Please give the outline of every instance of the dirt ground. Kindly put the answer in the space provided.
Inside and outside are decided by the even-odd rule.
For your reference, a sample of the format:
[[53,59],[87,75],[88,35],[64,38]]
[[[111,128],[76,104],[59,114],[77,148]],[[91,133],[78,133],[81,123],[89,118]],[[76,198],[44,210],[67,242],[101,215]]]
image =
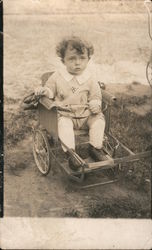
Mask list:
[[[151,91],[145,76],[145,66],[149,58],[150,48],[147,32],[147,20],[143,14],[120,14],[94,15],[89,27],[88,26],[89,15],[82,16],[78,17],[74,16],[75,21],[71,27],[70,16],[49,17],[45,15],[30,16],[22,15],[5,15],[5,30],[4,91],[5,103],[4,107],[5,125],[5,143],[4,192],[4,216],[58,217],[125,218],[150,218],[151,214],[151,162],[149,159],[143,160],[135,164],[129,164],[130,171],[117,182],[111,184],[85,190],[78,188],[76,184],[70,181],[60,170],[55,162],[53,164],[53,170],[45,177],[40,174],[35,164],[32,153],[32,145],[31,126],[34,124],[36,117],[35,113],[31,111],[24,111],[20,109],[20,103],[24,95],[30,92],[33,88],[39,84],[41,74],[55,68],[55,45],[62,35],[73,31],[79,35],[83,35],[84,29],[88,31],[86,36],[95,43],[95,60],[102,73],[101,80],[105,82],[108,90],[116,95],[118,99],[118,103],[112,108],[112,132],[124,143],[136,152],[146,150],[151,144]],[[88,176],[90,181],[99,181],[102,177],[102,173]],[[81,25],[83,19],[83,28]]]

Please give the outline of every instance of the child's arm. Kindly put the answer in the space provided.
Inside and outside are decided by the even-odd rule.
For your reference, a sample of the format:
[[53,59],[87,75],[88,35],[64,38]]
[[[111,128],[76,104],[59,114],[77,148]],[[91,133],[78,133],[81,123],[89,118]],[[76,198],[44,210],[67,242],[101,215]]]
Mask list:
[[51,91],[52,90],[47,87],[45,85],[44,87],[40,87],[36,88],[34,92],[36,96],[46,96],[51,99],[53,99],[54,95],[53,97],[53,92]]
[[53,99],[55,97],[56,93],[56,83],[54,78],[53,75],[52,75],[47,82],[45,86],[41,86],[35,89],[35,95],[38,96],[46,96],[51,99]]
[[101,103],[102,99],[100,87],[98,83],[92,82],[92,83],[90,87],[89,105],[89,107],[92,113],[95,114],[99,113],[101,110]]
[[95,114],[99,113],[101,110],[101,101],[95,100],[93,100],[89,102],[89,107],[92,113]]

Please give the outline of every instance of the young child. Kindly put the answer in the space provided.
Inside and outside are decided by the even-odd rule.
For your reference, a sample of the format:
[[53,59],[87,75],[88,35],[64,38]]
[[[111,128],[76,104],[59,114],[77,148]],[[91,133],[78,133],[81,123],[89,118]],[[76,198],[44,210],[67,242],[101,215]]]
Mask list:
[[[55,72],[48,80],[46,86],[36,89],[35,94],[38,95],[44,95],[61,103],[61,104],[70,105],[71,111],[67,116],[65,112],[60,112],[58,116],[58,131],[59,137],[63,143],[71,149],[75,150],[75,142],[74,129],[83,129],[88,126],[89,132],[89,141],[90,139],[89,151],[90,155],[96,160],[99,161],[103,160],[102,155],[102,150],[105,122],[103,114],[101,112],[101,91],[99,86],[97,82],[94,82],[91,73],[88,68],[88,63],[94,51],[93,46],[87,42],[77,37],[70,37],[61,41],[56,48],[56,54],[60,57],[64,67]],[[70,157],[70,166],[74,171],[79,167],[74,159]],[[67,153],[65,148],[63,145],[63,150]]]

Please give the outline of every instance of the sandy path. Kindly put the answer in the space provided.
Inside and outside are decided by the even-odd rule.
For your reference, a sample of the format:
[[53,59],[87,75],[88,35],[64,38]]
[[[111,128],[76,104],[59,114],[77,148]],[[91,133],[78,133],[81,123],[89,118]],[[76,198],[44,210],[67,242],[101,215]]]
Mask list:
[[[4,184],[5,191],[4,214],[6,216],[24,216],[33,217],[37,216],[44,217],[50,216],[55,217],[65,216],[88,217],[91,213],[91,216],[95,216],[94,213],[98,213],[96,206],[99,202],[100,206],[100,209],[103,209],[103,213],[98,217],[125,217],[132,216],[137,207],[139,207],[143,204],[150,208],[148,203],[149,197],[143,193],[132,190],[132,186],[129,187],[125,181],[85,190],[79,189],[68,180],[67,176],[64,176],[56,165],[54,165],[54,175],[50,173],[45,177],[40,174],[34,162],[31,145],[31,137],[21,142],[13,149],[11,151],[13,158],[12,164],[5,166],[5,186]],[[96,180],[96,175],[92,175],[91,179],[92,181]],[[135,215],[138,217],[144,216],[139,212]],[[115,212],[115,206],[117,209],[117,205],[121,207]],[[131,203],[133,198],[134,205]],[[104,207],[106,207],[106,213],[104,208]],[[125,207],[125,206],[127,206],[127,211]]]

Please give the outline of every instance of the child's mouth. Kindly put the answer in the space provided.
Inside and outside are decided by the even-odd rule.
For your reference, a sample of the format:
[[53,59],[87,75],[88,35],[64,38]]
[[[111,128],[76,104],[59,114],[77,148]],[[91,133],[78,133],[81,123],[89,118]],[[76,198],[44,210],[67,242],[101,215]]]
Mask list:
[[80,71],[82,69],[80,68],[75,68],[76,71]]

